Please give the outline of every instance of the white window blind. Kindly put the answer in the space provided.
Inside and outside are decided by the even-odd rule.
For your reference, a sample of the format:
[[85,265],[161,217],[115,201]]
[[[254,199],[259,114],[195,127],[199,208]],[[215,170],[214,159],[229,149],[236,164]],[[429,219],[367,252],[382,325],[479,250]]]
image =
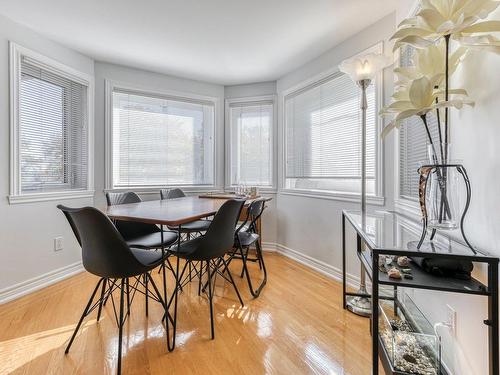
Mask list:
[[46,69],[30,58],[23,56],[21,60],[21,71],[19,85],[19,143],[20,183],[21,193],[30,193],[65,190],[87,190],[88,168],[88,105],[87,86]]
[[117,90],[113,91],[112,147],[113,187],[156,186],[180,185],[184,186],[205,185],[214,185],[214,121],[215,111],[213,102],[167,97]]
[[[361,129],[360,90],[354,82],[345,74],[336,74],[293,93],[285,97],[286,157],[285,175],[287,188],[321,190],[352,193],[360,191],[361,165]],[[367,189],[368,194],[375,194],[376,158],[376,102],[374,84],[367,89],[368,110],[367,117]]]
[[[428,161],[427,150],[429,143],[427,135],[421,118],[416,115],[403,121],[399,130],[399,182],[400,196],[404,198],[414,199],[418,199],[419,179],[418,169],[421,164]],[[402,67],[413,66],[412,60],[414,52],[414,48],[410,46],[401,47],[400,64]],[[437,121],[437,117],[435,113],[428,113],[427,118],[429,129],[434,140],[438,141]]]
[[272,174],[272,161],[273,155],[272,150],[273,112],[273,103],[269,101],[256,103],[231,103],[229,107],[229,114],[231,142],[230,144],[231,152],[231,185],[244,184],[254,186],[271,187],[273,183]]

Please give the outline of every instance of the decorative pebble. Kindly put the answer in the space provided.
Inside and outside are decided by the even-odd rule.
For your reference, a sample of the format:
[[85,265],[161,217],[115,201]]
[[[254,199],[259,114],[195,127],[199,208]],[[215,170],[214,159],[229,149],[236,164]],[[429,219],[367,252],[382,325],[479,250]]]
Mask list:
[[434,341],[430,337],[426,341],[426,338],[421,336],[417,338],[413,333],[413,329],[405,320],[398,318],[394,318],[389,321],[390,325],[383,328],[380,334],[385,346],[388,348],[388,352],[395,368],[400,371],[410,374],[421,375],[438,375],[436,359],[432,354]]
[[397,258],[397,262],[398,266],[403,267],[407,267],[409,265],[410,261],[408,257],[404,256],[401,256]]
[[401,279],[402,278],[401,273],[398,268],[391,268],[388,272],[388,273],[389,278],[397,279]]

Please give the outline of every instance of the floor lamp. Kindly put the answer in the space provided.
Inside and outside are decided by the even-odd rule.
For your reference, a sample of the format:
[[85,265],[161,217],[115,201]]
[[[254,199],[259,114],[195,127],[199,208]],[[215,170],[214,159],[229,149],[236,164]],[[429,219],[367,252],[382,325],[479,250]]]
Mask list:
[[[381,54],[371,53],[343,61],[339,66],[339,70],[349,75],[354,82],[361,88],[361,99],[360,106],[362,113],[361,146],[361,204],[362,226],[365,227],[366,213],[366,114],[368,107],[366,95],[366,91],[374,78],[381,70],[390,64],[390,58]],[[349,296],[347,299],[347,308],[355,314],[363,316],[370,316],[372,308],[370,298],[361,296]],[[361,266],[360,279],[360,286],[356,294],[368,295],[366,288],[366,275],[363,266]]]

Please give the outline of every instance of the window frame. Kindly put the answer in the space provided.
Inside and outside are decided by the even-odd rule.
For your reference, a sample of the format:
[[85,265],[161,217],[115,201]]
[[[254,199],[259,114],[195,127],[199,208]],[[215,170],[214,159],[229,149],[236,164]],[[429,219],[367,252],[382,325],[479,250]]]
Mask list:
[[271,186],[257,186],[260,192],[269,193],[275,193],[277,190],[277,140],[278,131],[277,133],[277,100],[276,95],[260,95],[260,96],[229,98],[225,100],[225,174],[225,191],[234,191],[236,186],[232,184],[231,178],[232,168],[232,160],[231,145],[232,135],[231,112],[230,104],[251,105],[269,104],[271,102],[273,109],[272,111],[273,115],[271,126],[271,145],[272,149],[271,162]]
[[[109,79],[105,79],[105,185],[104,192],[113,192],[128,191],[132,189],[137,192],[147,194],[152,193],[156,193],[163,188],[180,188],[187,193],[196,192],[214,191],[218,190],[218,162],[218,136],[220,101],[218,97],[200,95],[176,91],[152,89],[142,86],[113,80]],[[123,91],[141,95],[159,97],[167,97],[173,100],[186,101],[210,101],[214,106],[214,127],[213,140],[214,144],[213,165],[213,184],[209,185],[177,185],[147,186],[149,185],[128,187],[124,186],[116,187],[113,184],[113,92],[117,90]]]
[[[10,115],[10,186],[8,199],[10,204],[25,203],[64,199],[94,198],[94,175],[93,171],[94,161],[94,76],[79,71],[44,55],[9,41],[9,81]],[[23,56],[30,58],[45,70],[83,85],[87,86],[87,153],[87,185],[85,189],[67,189],[44,192],[25,193],[21,192],[20,141],[19,131],[20,127],[19,98],[21,78],[21,64]]]
[[[400,168],[400,146],[401,132],[399,128],[393,129],[394,163],[393,165],[394,169],[394,207],[395,211],[408,215],[415,218],[420,218],[421,214],[418,198],[414,198],[401,194],[400,183],[401,183]],[[412,17],[419,11],[419,3],[415,1],[408,13],[407,17]],[[401,63],[402,48],[398,48],[395,52],[395,65],[399,67]],[[393,79],[396,79],[395,75]]]
[[[338,200],[352,202],[359,202],[362,194],[336,191],[290,188],[286,187],[286,158],[287,154],[286,145],[287,134],[286,117],[286,98],[298,92],[318,84],[322,81],[326,81],[336,78],[341,74],[337,65],[333,68],[322,72],[309,79],[305,80],[294,86],[284,91],[280,94],[280,113],[282,120],[280,123],[280,157],[281,167],[279,171],[279,192],[286,195],[303,196],[317,198]],[[384,189],[384,168],[383,157],[384,153],[383,142],[380,136],[376,136],[375,147],[375,175],[376,179],[375,190],[375,195],[367,195],[367,203],[381,206],[385,204]],[[375,90],[376,114],[382,109],[384,87],[383,70],[374,79]],[[363,55],[367,53],[383,53],[383,42],[381,41],[370,47],[354,55],[354,56]],[[377,114],[375,126],[377,135],[379,135],[383,127],[383,121]]]

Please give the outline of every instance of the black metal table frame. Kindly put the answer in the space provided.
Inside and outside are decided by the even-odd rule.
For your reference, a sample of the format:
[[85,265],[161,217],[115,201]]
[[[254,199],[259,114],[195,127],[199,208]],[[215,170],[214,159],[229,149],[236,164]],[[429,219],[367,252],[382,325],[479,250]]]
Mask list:
[[[372,248],[370,241],[365,233],[359,230],[354,223],[350,222],[356,233],[356,249],[357,255],[365,271],[372,281],[372,291],[371,295],[364,295],[346,291],[346,212],[342,211],[342,274],[343,308],[347,309],[346,296],[360,296],[371,297],[372,301],[371,329],[372,343],[372,375],[379,375],[379,369],[378,365],[379,357],[379,314],[379,299],[382,299],[379,294],[379,272],[378,267],[380,255],[415,256],[415,252],[403,249],[382,249]],[[489,353],[488,357],[489,365],[489,375],[499,375],[499,303],[498,280],[498,268],[499,258],[480,256],[453,255],[438,253],[426,253],[425,256],[431,258],[448,257],[452,256],[456,258],[465,259],[475,262],[487,263],[488,267],[488,283],[487,290],[483,293],[468,293],[488,296],[488,317],[484,322],[488,327],[488,335]],[[401,286],[419,289],[426,289],[447,291],[438,287],[422,285],[400,285]],[[371,265],[362,254],[362,243],[364,243],[371,252]],[[397,295],[397,286],[394,282],[394,294]],[[376,271],[372,273],[369,268]],[[467,293],[465,292],[453,291],[459,293]],[[385,283],[387,286],[392,284]]]

